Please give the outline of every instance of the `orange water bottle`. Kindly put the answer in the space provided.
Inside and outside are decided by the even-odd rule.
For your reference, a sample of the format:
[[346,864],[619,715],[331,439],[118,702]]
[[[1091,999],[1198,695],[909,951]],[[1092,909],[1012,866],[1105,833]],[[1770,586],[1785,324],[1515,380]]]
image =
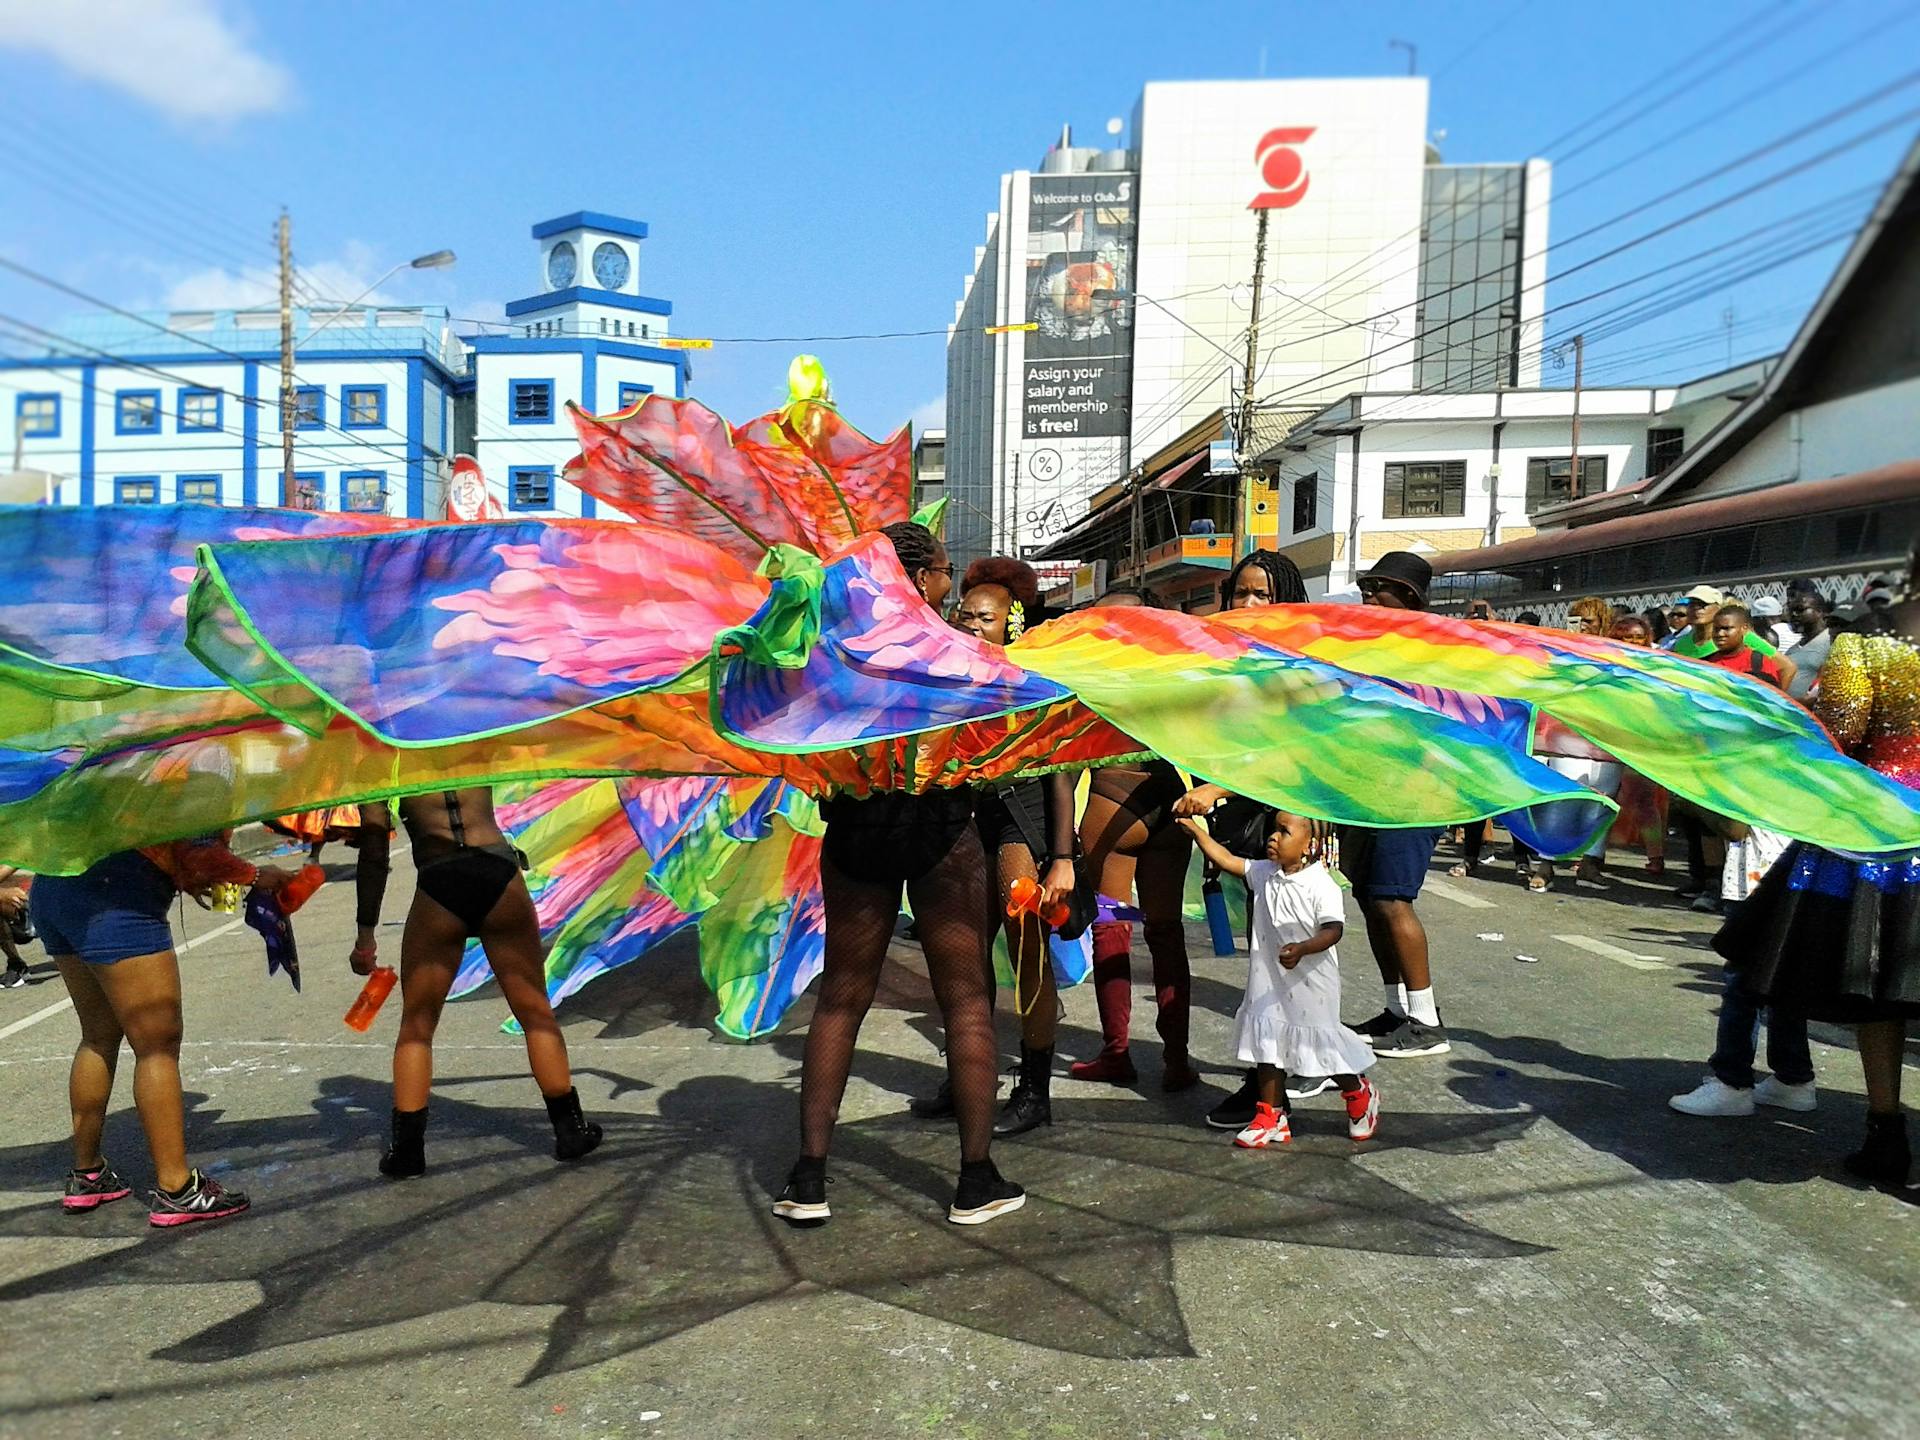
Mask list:
[[308,864],[300,869],[293,878],[276,893],[276,901],[284,914],[291,915],[307,902],[326,880],[324,868],[316,864]]
[[1070,907],[1063,901],[1058,901],[1042,910],[1040,903],[1040,888],[1036,880],[1022,876],[1015,879],[1010,885],[1007,913],[1011,919],[1024,913],[1037,915],[1047,925],[1056,928],[1066,923],[1071,913]]
[[370,1029],[378,1013],[397,981],[397,973],[392,967],[375,965],[367,981],[344,1017],[344,1023],[353,1030],[364,1033]]

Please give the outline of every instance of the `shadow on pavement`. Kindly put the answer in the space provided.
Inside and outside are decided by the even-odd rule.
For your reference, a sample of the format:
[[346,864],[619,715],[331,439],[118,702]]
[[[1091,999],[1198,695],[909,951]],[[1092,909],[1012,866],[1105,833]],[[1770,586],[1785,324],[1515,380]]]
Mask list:
[[1493,1064],[1455,1057],[1455,1074],[1448,1087],[1464,1101],[1491,1110],[1522,1108],[1537,1112],[1593,1148],[1617,1156],[1652,1179],[1693,1179],[1718,1184],[1748,1181],[1788,1185],[1820,1177],[1847,1180],[1838,1162],[1864,1132],[1865,1102],[1854,1094],[1822,1089],[1817,1111],[1805,1114],[1762,1108],[1752,1117],[1693,1117],[1669,1109],[1668,1098],[1693,1089],[1707,1072],[1704,1058],[1714,1039],[1710,1027],[1703,1031],[1701,1060],[1594,1056],[1538,1036],[1499,1036],[1454,1027],[1453,1035],[1505,1063]]
[[[528,1381],[632,1352],[727,1313],[822,1286],[1061,1352],[1114,1359],[1193,1354],[1174,1281],[1175,1242],[1190,1236],[1220,1236],[1395,1254],[1488,1260],[1539,1253],[1380,1178],[1358,1157],[1402,1147],[1471,1154],[1519,1139],[1534,1116],[1393,1113],[1364,1153],[1347,1141],[1337,1113],[1308,1116],[1288,1152],[1245,1152],[1194,1124],[1128,1117],[1140,1107],[1095,1100],[1058,1102],[1056,1127],[997,1149],[1002,1169],[1030,1189],[1026,1211],[977,1230],[945,1222],[958,1151],[952,1126],[893,1116],[841,1125],[832,1160],[834,1222],[821,1230],[791,1231],[767,1207],[794,1150],[793,1098],[787,1088],[710,1075],[660,1093],[658,1116],[603,1115],[608,1141],[587,1163],[557,1165],[537,1105],[502,1111],[468,1103],[451,1084],[434,1096],[426,1178],[386,1183],[373,1169],[388,1102],[386,1087],[353,1077],[324,1080],[308,1114],[238,1122],[198,1107],[190,1123],[194,1153],[255,1198],[252,1215],[184,1233],[149,1230],[136,1200],[71,1220],[52,1201],[60,1158],[43,1145],[0,1152],[0,1185],[47,1190],[47,1200],[0,1214],[0,1235],[123,1239],[125,1247],[0,1285],[0,1301],[19,1301],[105,1286],[250,1282],[261,1294],[250,1307],[156,1353],[160,1359],[211,1363],[452,1310],[479,1301],[557,1309]],[[138,1158],[137,1136],[121,1132],[118,1153]]]

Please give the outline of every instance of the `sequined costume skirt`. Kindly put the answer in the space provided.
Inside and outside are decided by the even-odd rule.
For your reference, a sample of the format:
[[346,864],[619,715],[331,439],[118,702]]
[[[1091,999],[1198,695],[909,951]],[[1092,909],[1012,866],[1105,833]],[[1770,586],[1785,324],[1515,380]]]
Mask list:
[[1856,861],[1796,841],[1715,937],[1714,949],[1761,994],[1795,1004],[1817,1018],[1842,1023],[1920,1016],[1920,852]]

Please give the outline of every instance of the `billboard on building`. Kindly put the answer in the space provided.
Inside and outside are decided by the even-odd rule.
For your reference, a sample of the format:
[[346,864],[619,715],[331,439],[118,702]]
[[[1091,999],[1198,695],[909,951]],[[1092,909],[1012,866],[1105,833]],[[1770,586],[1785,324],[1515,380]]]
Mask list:
[[1084,515],[1087,498],[1119,478],[1126,468],[1131,402],[1136,175],[1128,171],[1029,176],[1023,293],[1025,322],[1021,410],[1022,442],[1013,462],[1008,508],[1017,542],[1022,548],[1044,546]]
[[1029,440],[1120,436],[1128,430],[1133,306],[1122,292],[1132,291],[1135,176],[1123,172],[1034,176],[1030,179],[1025,277],[1027,320],[1038,327],[1026,335],[1022,434]]

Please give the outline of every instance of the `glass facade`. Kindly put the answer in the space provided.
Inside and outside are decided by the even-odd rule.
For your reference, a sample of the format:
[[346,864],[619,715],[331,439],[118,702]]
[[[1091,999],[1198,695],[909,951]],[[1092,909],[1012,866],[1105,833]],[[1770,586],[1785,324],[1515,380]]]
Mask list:
[[1426,172],[1418,302],[1415,387],[1422,392],[1484,391],[1518,384],[1519,368],[1521,264],[1525,184],[1523,165],[1429,166]]

